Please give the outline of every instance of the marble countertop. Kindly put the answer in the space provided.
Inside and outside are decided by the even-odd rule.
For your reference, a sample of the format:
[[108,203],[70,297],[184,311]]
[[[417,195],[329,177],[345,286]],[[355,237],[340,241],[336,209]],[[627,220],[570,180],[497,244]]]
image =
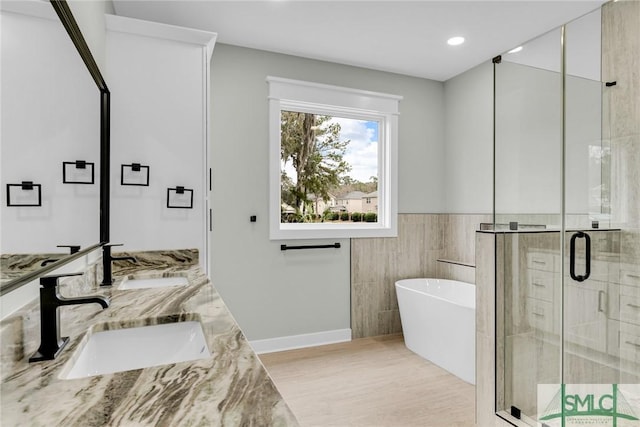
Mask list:
[[[119,280],[113,288],[94,289],[65,293],[65,288],[61,287],[62,295],[72,297],[69,293],[103,295],[110,297],[110,307],[104,311],[96,304],[64,307],[60,309],[61,335],[70,337],[70,342],[56,360],[34,363],[26,361],[39,345],[39,314],[36,301],[4,324],[3,339],[7,337],[7,328],[25,337],[21,344],[2,345],[3,359],[0,424],[6,426],[239,426],[298,426],[297,422],[212,284],[197,266],[186,270],[144,271],[133,272],[133,268],[125,274],[140,277],[167,275],[187,275],[189,286],[134,290],[118,290]],[[116,329],[195,319],[200,320],[212,356],[206,359],[71,380],[59,379],[64,366],[74,355],[88,334],[99,330]],[[12,363],[6,363],[7,357],[13,357]]]

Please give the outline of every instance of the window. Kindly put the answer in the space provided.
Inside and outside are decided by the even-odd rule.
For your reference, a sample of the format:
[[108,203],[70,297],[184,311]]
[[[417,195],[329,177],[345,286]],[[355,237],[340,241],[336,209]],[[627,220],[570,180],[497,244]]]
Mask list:
[[[270,162],[270,239],[289,239],[369,237],[391,237],[397,235],[397,132],[399,96],[273,77],[268,77],[269,90]],[[373,198],[377,203],[375,208],[371,207]]]

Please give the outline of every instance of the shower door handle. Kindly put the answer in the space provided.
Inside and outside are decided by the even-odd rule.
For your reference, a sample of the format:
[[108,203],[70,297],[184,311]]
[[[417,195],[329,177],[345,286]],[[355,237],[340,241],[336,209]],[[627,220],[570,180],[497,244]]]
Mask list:
[[[573,280],[580,282],[582,282],[588,279],[590,275],[591,251],[591,243],[590,236],[586,233],[579,231],[572,236],[570,240],[570,275]],[[576,239],[583,238],[585,239],[585,275],[575,275],[575,254]]]

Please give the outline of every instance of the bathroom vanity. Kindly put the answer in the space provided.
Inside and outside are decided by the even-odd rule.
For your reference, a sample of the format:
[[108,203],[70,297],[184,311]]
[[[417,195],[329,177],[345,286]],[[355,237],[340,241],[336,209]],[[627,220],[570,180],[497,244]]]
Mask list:
[[[296,426],[297,422],[212,284],[197,265],[197,251],[136,252],[137,264],[122,262],[114,266],[115,284],[111,287],[100,287],[96,278],[101,276],[99,262],[81,276],[61,279],[60,292],[64,297],[99,295],[109,298],[110,306],[104,310],[96,304],[63,307],[59,309],[61,334],[71,340],[55,360],[32,363],[27,362],[40,343],[38,300],[33,302],[0,323],[0,332],[3,344],[1,382],[1,425],[77,426],[132,425],[167,426],[196,425],[251,425]],[[65,379],[90,337],[105,330],[120,330],[152,325],[185,323],[194,322],[201,326],[210,356],[201,359],[74,379]],[[158,278],[171,278],[165,287],[123,289],[134,283],[159,283]]]

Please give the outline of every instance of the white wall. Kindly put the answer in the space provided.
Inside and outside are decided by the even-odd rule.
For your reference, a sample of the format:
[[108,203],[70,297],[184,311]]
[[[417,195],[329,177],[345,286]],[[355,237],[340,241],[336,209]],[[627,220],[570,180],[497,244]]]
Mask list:
[[444,86],[445,100],[445,132],[446,140],[444,162],[444,178],[446,206],[446,213],[492,213],[493,187],[492,165],[493,161],[493,64],[489,60],[445,82]]
[[[124,244],[121,250],[148,250],[199,248],[203,267],[206,247],[206,129],[206,46],[170,40],[160,36],[169,26],[110,16],[107,36],[108,84],[111,94],[111,241]],[[150,167],[149,186],[121,186],[121,164],[139,163]],[[182,186],[193,191],[193,209],[167,209],[167,189]],[[153,37],[131,33],[136,31],[158,35]],[[183,34],[192,30],[168,29]]]
[[105,14],[114,14],[114,8],[111,0],[66,0],[87,44],[93,56],[105,79],[108,80],[104,74],[106,69],[106,37]]
[[[28,10],[43,18],[2,11],[1,136],[1,245],[1,253],[65,252],[55,246],[62,244],[75,244],[85,246],[99,242],[99,110],[99,93],[84,64],[50,5],[42,2],[32,2]],[[6,207],[6,184],[32,181],[42,185],[42,207]],[[95,185],[62,184],[62,161],[83,160],[94,163]]]
[[[279,245],[283,242],[268,241],[268,88],[265,80],[268,75],[396,94],[405,97],[400,104],[399,161],[399,211],[403,213],[414,212],[442,212],[444,208],[442,176],[443,140],[443,84],[432,81],[225,45],[217,45],[213,56],[211,82],[212,92],[212,136],[213,198],[212,275],[213,282],[248,338],[254,340],[350,328],[350,252],[348,240],[336,240],[342,243],[341,249],[280,252]],[[258,215],[256,224],[249,221],[250,215]]]

